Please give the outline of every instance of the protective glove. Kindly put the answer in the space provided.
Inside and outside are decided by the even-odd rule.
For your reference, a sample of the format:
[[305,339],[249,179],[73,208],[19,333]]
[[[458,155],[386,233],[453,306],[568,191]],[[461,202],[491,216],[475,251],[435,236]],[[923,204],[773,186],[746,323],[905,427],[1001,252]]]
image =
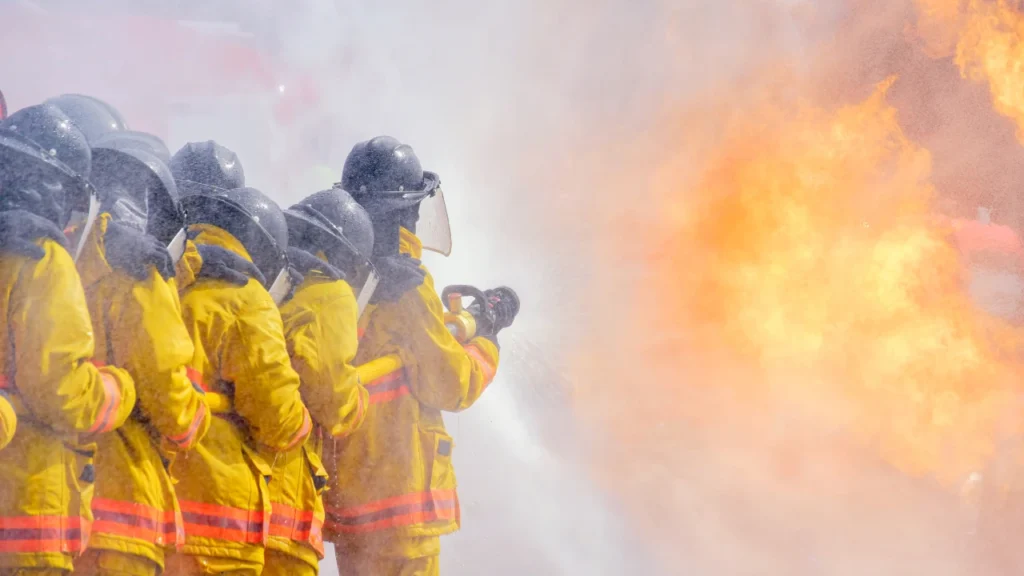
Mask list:
[[41,259],[45,254],[44,249],[34,243],[38,240],[44,238],[52,239],[67,248],[67,240],[62,231],[51,221],[22,209],[0,212],[0,250],[4,250],[36,260]]
[[128,226],[111,221],[108,225],[104,240],[105,257],[111,267],[122,270],[141,282],[149,277],[149,267],[155,267],[158,273],[166,280],[174,277],[175,264],[166,247],[155,238]]
[[293,247],[288,247],[287,252],[288,259],[290,266],[290,271],[293,275],[293,280],[297,284],[302,282],[294,276],[298,273],[298,278],[302,278],[311,271],[315,270],[320,272],[324,275],[333,280],[341,280],[345,279],[345,274],[325,261],[306,251]]
[[404,254],[398,254],[375,259],[373,263],[381,279],[370,301],[375,304],[381,302],[395,302],[407,292],[420,286],[425,280],[425,271],[420,268],[421,261]]
[[212,245],[198,244],[197,249],[202,259],[202,265],[198,275],[200,277],[218,279],[240,286],[245,286],[251,277],[265,285],[266,281],[264,276],[253,263],[227,249]]
[[512,325],[520,310],[520,301],[515,291],[507,287],[501,287],[493,289],[484,290],[486,300],[484,309],[476,303],[467,309],[473,314],[477,322],[477,335],[488,339],[497,344],[497,336],[500,331]]

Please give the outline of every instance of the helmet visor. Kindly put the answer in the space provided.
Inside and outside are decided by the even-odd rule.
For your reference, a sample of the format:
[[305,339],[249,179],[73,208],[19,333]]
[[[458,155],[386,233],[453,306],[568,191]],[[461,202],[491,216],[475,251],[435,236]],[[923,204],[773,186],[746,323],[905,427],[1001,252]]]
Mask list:
[[429,250],[447,256],[451,255],[452,245],[451,232],[447,209],[442,188],[436,188],[431,195],[422,201],[419,207],[419,219],[416,225],[416,236],[421,240],[424,249]]
[[290,296],[295,282],[288,267],[286,265],[279,273],[268,290],[276,305],[280,305]]
[[183,256],[187,247],[187,231],[182,227],[167,246],[168,253],[169,253],[175,263],[179,262]]
[[97,219],[100,213],[101,203],[97,193],[92,187],[89,187],[88,206],[87,211],[83,211],[79,209],[73,209],[65,233],[75,246],[73,256],[75,261],[77,262],[82,253]]
[[361,317],[366,309],[372,296],[380,282],[380,276],[374,267],[371,264],[360,287],[352,286],[356,294],[359,318]]

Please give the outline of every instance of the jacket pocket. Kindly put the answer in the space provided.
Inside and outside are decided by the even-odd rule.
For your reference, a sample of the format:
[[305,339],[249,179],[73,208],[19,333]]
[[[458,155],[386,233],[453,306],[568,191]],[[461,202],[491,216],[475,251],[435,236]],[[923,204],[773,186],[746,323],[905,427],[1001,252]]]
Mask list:
[[269,486],[272,476],[272,467],[259,453],[243,443],[242,448],[243,456],[256,477],[255,480],[258,487],[258,501],[255,505],[262,512],[261,516],[262,543],[266,543],[269,536],[270,519],[271,509]]
[[430,471],[430,484],[429,489],[433,510],[432,519],[438,521],[453,521],[458,525],[461,521],[459,504],[456,491],[457,485],[452,459],[454,444],[453,439],[444,432],[433,432],[433,450]]
[[[300,531],[300,535],[306,535],[305,540],[316,553],[320,559],[324,558],[323,530],[324,514],[322,499],[322,494],[325,490],[328,483],[328,475],[316,450],[303,445],[303,452],[305,460],[312,482],[313,491],[309,494],[308,501],[303,503],[304,513],[310,515],[308,519],[309,525],[308,532]],[[304,517],[303,522],[307,521]]]
[[306,464],[313,482],[313,487],[317,496],[321,495],[326,488],[328,482],[329,476],[319,456],[316,451],[304,445],[302,449],[305,458]]

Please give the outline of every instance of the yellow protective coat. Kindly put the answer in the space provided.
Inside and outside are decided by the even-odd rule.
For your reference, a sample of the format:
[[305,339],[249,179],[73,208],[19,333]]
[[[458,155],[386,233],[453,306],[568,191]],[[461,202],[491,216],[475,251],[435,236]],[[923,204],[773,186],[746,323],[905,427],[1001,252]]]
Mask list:
[[[299,378],[290,363],[279,312],[267,290],[253,279],[244,287],[221,280],[200,277],[181,294],[183,318],[196,349],[191,363],[207,391],[225,395],[233,400],[233,412],[215,417],[206,436],[187,457],[176,460],[172,472],[180,480],[176,488],[185,524],[186,542],[183,553],[221,561],[206,561],[205,566],[225,566],[236,560],[239,567],[262,566],[271,510],[267,482],[271,478],[274,453],[265,458],[260,452],[285,452],[303,444],[312,429],[312,422],[299,394]],[[224,230],[208,225],[192,226],[196,243],[217,245],[250,259],[240,242]]]
[[[381,356],[397,353],[403,361],[404,370],[366,384],[371,402],[363,425],[348,438],[336,440],[327,460],[337,488],[326,493],[327,520],[324,527],[329,540],[354,553],[410,558],[438,555],[438,536],[458,530],[460,516],[452,458],[453,441],[445,429],[441,412],[465,410],[477,400],[494,377],[499,355],[495,344],[480,337],[463,346],[454,339],[445,326],[441,302],[429,273],[424,284],[393,303],[383,303],[366,313],[368,324],[359,346],[357,365]],[[402,229],[401,250],[419,259],[422,247],[414,235]]]
[[140,556],[163,568],[164,549],[184,545],[184,531],[168,469],[175,453],[186,451],[207,432],[211,418],[200,388],[190,381],[188,364],[195,351],[181,318],[177,291],[152,268],[148,280],[140,281],[107,263],[103,239],[111,217],[104,213],[97,221],[77,263],[85,291],[96,340],[96,359],[126,368],[136,384],[138,401],[133,416],[115,434],[105,435],[97,443],[95,494],[92,503],[94,522],[90,549],[118,552]]
[[72,558],[85,546],[91,519],[88,502],[91,489],[92,449],[86,443],[120,426],[128,418],[135,403],[135,388],[126,371],[111,367],[99,368],[90,362],[94,351],[94,340],[85,297],[74,262],[64,248],[51,240],[39,241],[46,253],[41,260],[0,252],[0,308],[6,328],[0,337],[0,348],[4,371],[4,384],[19,414],[19,432],[0,456],[0,571],[19,568],[72,570]]
[[[322,529],[325,516],[321,494],[327,483],[327,475],[321,463],[323,433],[333,437],[344,437],[356,430],[363,421],[368,403],[368,393],[360,383],[353,364],[358,345],[358,305],[353,291],[344,280],[334,280],[314,270],[308,272],[290,300],[281,306],[281,314],[292,365],[300,375],[302,396],[317,425],[313,436],[302,448],[282,455],[277,460],[270,488],[273,507],[268,548],[303,561],[315,568],[324,555]],[[268,558],[268,569],[275,568]]]
[[0,451],[9,444],[15,434],[17,425],[17,416],[14,407],[6,396],[0,393]]

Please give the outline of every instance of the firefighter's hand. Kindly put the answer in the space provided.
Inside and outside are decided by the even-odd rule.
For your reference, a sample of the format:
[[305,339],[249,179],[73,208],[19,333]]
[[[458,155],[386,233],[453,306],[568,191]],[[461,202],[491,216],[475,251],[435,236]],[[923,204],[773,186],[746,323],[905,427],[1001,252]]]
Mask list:
[[153,266],[165,280],[174,277],[175,264],[167,249],[155,238],[133,228],[114,222],[109,222],[104,239],[104,250],[107,261],[111,267],[122,270],[138,280],[146,280],[149,276],[149,268]]
[[22,209],[0,212],[0,249],[24,256],[36,260],[43,258],[45,252],[43,248],[35,244],[38,239],[48,238],[57,242],[67,249],[67,240],[63,233],[54,223],[49,220]]
[[240,286],[245,286],[251,277],[252,278],[265,285],[265,277],[253,263],[229,250],[218,246],[199,244],[197,248],[202,259],[202,266],[199,273],[199,277],[219,279]]
[[293,247],[289,247],[287,252],[290,269],[294,270],[293,274],[298,274],[297,285],[308,272],[315,270],[333,280],[341,280],[345,279],[345,274],[325,261],[306,251]]
[[475,307],[472,311],[477,321],[478,335],[489,339],[497,344],[497,336],[500,331],[511,326],[520,310],[520,302],[518,296],[514,290],[504,286],[499,288],[484,290],[486,301],[486,310],[480,310]]
[[405,254],[398,254],[375,259],[373,263],[381,277],[380,283],[371,298],[371,303],[388,302],[396,301],[409,291],[421,285],[425,279],[425,272],[420,266],[420,261]]

